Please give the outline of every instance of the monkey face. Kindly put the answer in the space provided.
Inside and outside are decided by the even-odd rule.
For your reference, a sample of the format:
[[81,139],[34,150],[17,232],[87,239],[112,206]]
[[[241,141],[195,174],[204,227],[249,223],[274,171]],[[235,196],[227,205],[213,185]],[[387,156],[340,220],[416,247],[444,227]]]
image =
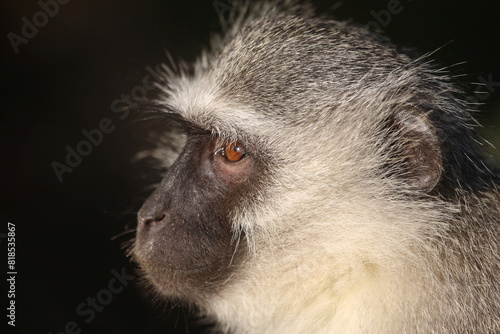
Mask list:
[[194,134],[189,136],[185,148],[177,160],[171,167],[158,188],[147,200],[139,212],[137,234],[135,249],[135,256],[151,282],[164,293],[171,296],[188,297],[192,294],[198,296],[208,293],[218,283],[225,280],[241,260],[238,250],[242,245],[239,241],[241,236],[234,233],[232,226],[232,212],[242,198],[248,196],[248,186],[256,177],[256,158],[238,143],[226,141],[219,137],[214,137],[210,134]]

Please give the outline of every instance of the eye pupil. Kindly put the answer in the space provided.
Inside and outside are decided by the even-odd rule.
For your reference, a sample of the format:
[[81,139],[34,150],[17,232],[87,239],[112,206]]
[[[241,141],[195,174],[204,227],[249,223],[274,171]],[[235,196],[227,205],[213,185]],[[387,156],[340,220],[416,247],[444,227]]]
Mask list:
[[231,162],[236,162],[240,160],[244,157],[246,153],[244,149],[236,143],[231,143],[225,147],[224,154],[227,160]]

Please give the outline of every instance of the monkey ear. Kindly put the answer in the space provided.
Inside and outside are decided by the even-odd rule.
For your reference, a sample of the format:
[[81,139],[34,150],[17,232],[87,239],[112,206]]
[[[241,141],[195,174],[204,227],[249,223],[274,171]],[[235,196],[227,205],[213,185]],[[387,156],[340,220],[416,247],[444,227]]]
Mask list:
[[421,111],[414,107],[409,107],[395,113],[392,120],[394,129],[399,134],[395,137],[398,138],[397,149],[398,160],[404,162],[403,174],[402,176],[405,182],[413,188],[426,192],[432,191],[440,179],[442,172],[442,157],[440,145],[435,128],[425,114]]

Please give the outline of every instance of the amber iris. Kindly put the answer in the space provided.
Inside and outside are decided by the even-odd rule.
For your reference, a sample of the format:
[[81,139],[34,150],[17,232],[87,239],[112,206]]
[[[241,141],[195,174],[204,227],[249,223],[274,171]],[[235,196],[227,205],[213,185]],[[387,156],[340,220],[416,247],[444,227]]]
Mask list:
[[245,155],[245,151],[242,146],[238,145],[238,143],[232,143],[228,145],[227,145],[224,150],[224,154],[227,160],[231,162],[236,162],[241,160]]

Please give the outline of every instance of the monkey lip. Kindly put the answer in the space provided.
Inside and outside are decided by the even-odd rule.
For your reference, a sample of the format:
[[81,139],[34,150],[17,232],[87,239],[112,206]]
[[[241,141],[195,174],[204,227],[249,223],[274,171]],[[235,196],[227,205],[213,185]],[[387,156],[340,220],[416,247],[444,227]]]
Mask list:
[[205,264],[203,265],[198,266],[191,268],[180,268],[176,266],[170,266],[168,265],[164,268],[171,272],[177,273],[177,272],[189,274],[194,274],[207,271],[211,266],[210,264]]

